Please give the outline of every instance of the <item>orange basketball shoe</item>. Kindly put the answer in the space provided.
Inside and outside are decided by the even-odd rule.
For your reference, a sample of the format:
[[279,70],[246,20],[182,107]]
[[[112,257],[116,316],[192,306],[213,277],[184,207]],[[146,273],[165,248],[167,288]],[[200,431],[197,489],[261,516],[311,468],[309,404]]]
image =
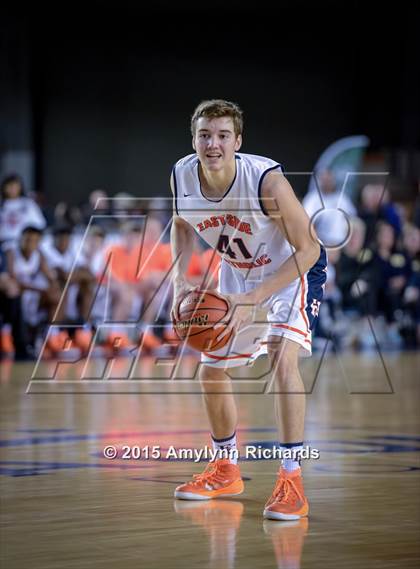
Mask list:
[[10,331],[4,329],[0,331],[0,351],[3,355],[7,355],[8,356],[14,353],[15,351],[12,335]]
[[281,520],[295,520],[308,515],[309,509],[309,505],[304,493],[303,483],[300,468],[294,471],[289,472],[282,468],[278,472],[278,478],[275,487],[271,496],[267,502],[264,509],[263,516],[268,519]]
[[50,352],[53,356],[63,351],[67,351],[71,349],[72,345],[72,341],[68,335],[67,331],[62,330],[57,333],[49,335],[46,346]]
[[174,498],[189,500],[206,500],[223,496],[233,496],[241,494],[245,488],[241,476],[239,466],[232,464],[228,459],[220,459],[209,463],[203,473],[193,476],[193,480],[177,487],[174,493]]

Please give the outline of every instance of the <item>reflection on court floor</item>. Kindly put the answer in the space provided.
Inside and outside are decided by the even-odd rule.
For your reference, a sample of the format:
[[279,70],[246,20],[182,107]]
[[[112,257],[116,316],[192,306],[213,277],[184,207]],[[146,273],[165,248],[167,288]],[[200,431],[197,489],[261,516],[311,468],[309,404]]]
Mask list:
[[[34,378],[32,365],[2,361],[0,366],[1,424],[2,557],[5,568],[25,567],[30,559],[31,568],[110,567],[122,566],[130,568],[191,567],[237,568],[260,567],[349,567],[375,565],[388,568],[417,567],[420,561],[418,546],[420,446],[418,404],[419,387],[416,371],[420,361],[414,353],[388,355],[383,362],[378,356],[327,355],[303,362],[304,385],[308,393],[306,443],[320,452],[320,460],[307,460],[303,466],[311,510],[309,519],[294,523],[262,521],[262,508],[273,487],[278,460],[255,460],[245,454],[249,445],[268,450],[277,444],[272,392],[263,388],[267,362],[237,375],[233,381],[239,409],[240,462],[246,490],[239,498],[195,503],[173,500],[173,488],[204,468],[204,462],[167,458],[168,448],[200,450],[210,442],[197,379],[185,381],[198,364],[193,358],[186,359],[177,379],[158,376],[156,360],[145,359],[139,364],[143,377],[137,380],[126,379],[127,359],[115,359],[111,376],[101,379],[80,379],[83,363],[40,369]],[[103,453],[108,446],[116,451],[115,459]]]

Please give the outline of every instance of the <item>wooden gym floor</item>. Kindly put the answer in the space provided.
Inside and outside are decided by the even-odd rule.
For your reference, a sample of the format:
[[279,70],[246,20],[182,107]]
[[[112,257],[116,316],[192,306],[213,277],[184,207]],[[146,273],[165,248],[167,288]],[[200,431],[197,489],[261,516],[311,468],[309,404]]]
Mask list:
[[[173,500],[174,487],[205,466],[191,461],[165,460],[168,447],[199,449],[210,442],[197,382],[155,379],[166,375],[153,372],[154,363],[145,359],[138,363],[137,377],[155,377],[148,382],[124,378],[126,362],[116,362],[111,374],[90,374],[96,381],[81,380],[80,364],[64,364],[54,371],[50,362],[33,373],[33,365],[1,362],[1,545],[1,567],[12,569],[133,568],[137,569],[248,568],[412,568],[420,566],[420,413],[420,355],[413,353],[375,354],[350,354],[337,356],[331,353],[302,362],[302,370],[308,394],[306,442],[320,451],[320,459],[304,462],[305,484],[311,507],[310,519],[299,522],[263,522],[262,508],[272,489],[278,464],[276,460],[242,460],[241,467],[246,483],[245,493],[238,498],[196,503]],[[251,370],[243,370],[234,381],[239,409],[239,438],[242,450],[251,445],[271,446],[276,437],[271,386],[256,378],[267,362],[261,361]],[[157,447],[162,459],[121,459],[122,446]],[[115,446],[120,454],[114,461],[103,457],[103,448],[109,444]],[[188,372],[176,372],[187,377],[195,363],[191,359],[184,362]]]

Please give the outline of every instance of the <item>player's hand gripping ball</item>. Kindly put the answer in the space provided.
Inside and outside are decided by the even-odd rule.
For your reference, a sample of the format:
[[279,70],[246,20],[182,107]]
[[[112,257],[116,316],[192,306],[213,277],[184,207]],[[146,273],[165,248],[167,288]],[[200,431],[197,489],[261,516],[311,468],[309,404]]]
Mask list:
[[217,342],[217,337],[223,330],[223,326],[215,330],[214,325],[220,323],[225,317],[229,310],[229,306],[227,301],[212,292],[200,291],[193,291],[188,293],[180,303],[178,309],[178,316],[174,324],[174,329],[181,340],[185,340],[190,347],[202,352],[213,352],[225,346],[231,339],[232,333],[228,334]]

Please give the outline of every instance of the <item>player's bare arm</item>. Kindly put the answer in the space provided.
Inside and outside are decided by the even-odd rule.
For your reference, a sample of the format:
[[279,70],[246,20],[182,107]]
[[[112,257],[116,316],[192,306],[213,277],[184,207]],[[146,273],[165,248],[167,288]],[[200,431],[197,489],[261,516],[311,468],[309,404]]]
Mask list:
[[286,260],[277,272],[268,278],[258,287],[252,291],[252,299],[254,303],[260,303],[278,290],[283,288],[308,271],[316,262],[320,254],[320,246],[310,222],[309,218],[303,207],[297,198],[288,180],[279,172],[270,172],[266,177],[262,186],[262,199],[263,205],[268,214],[272,218],[279,230],[294,249],[294,253]]
[[40,262],[40,270],[42,274],[46,277],[50,285],[52,284],[56,281],[56,277],[53,271],[49,268],[46,260],[44,256],[41,253]]
[[280,172],[272,171],[264,179],[261,191],[262,202],[265,210],[274,222],[279,230],[294,249],[294,253],[287,259],[275,273],[266,279],[257,287],[246,294],[226,295],[231,305],[230,310],[225,319],[230,323],[218,337],[222,338],[232,330],[237,332],[243,323],[251,318],[254,307],[268,298],[277,291],[285,287],[308,271],[317,260],[320,254],[320,246],[313,231],[310,227],[310,220],[295,194],[289,182]]
[[[25,286],[24,284],[20,282],[15,272],[15,256],[14,251],[11,249],[6,251],[6,261],[7,271],[10,276],[13,283],[18,289],[21,292],[25,290],[31,290],[30,287]],[[35,290],[37,289],[32,289]]]
[[6,265],[8,274],[15,280],[17,281],[17,279],[14,268],[14,254],[13,250],[10,249],[5,252],[6,260]]
[[[187,292],[195,287],[187,281],[186,276],[193,250],[193,245],[195,237],[195,232],[191,225],[177,215],[176,209],[174,205],[173,211],[173,215],[171,231],[171,242],[172,260],[174,264],[173,275],[174,297],[173,296],[172,317],[173,317],[179,302]],[[173,195],[174,193],[173,178],[171,175],[170,184]]]
[[21,282],[16,274],[15,269],[15,255],[13,250],[7,250],[6,253],[6,260],[7,264],[8,272],[16,286],[19,288],[20,292],[22,292],[26,290],[31,291],[39,292],[40,291],[39,287],[32,286],[25,283]]

